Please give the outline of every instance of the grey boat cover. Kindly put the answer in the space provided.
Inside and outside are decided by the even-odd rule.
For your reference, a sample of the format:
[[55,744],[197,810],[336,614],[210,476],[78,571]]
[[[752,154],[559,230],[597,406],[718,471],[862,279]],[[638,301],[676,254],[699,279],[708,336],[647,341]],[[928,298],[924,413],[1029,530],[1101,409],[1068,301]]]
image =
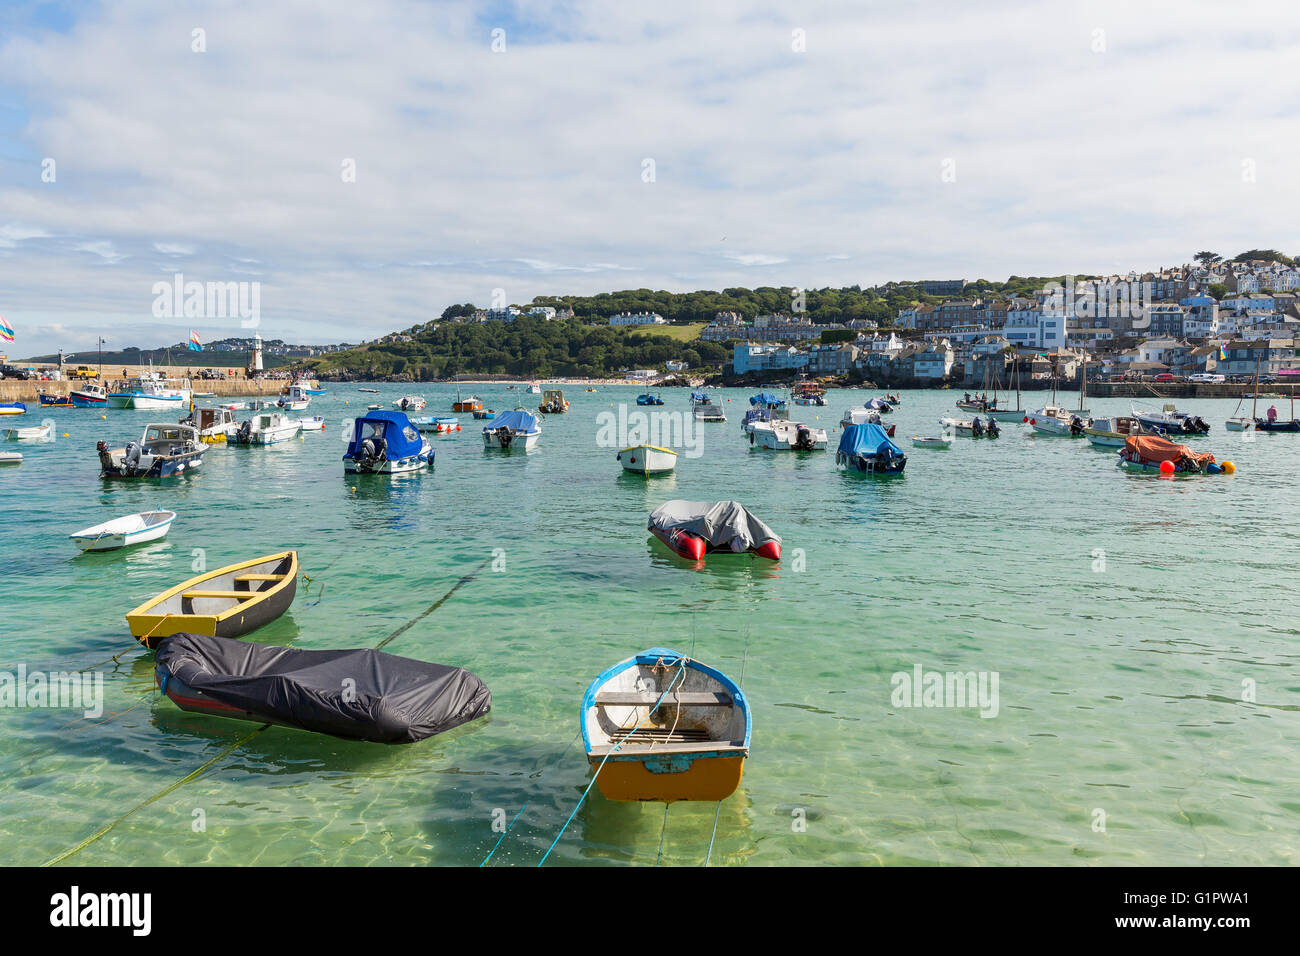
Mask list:
[[461,668],[414,660],[368,649],[334,650],[303,650],[250,643],[224,638],[181,633],[161,639],[154,659],[160,689],[184,709],[263,721],[344,738],[386,743],[409,743],[440,733],[489,713],[491,693],[478,677]]
[[704,538],[710,549],[728,550],[742,552],[759,547],[769,541],[781,542],[781,538],[768,526],[737,501],[695,502],[678,499],[666,502],[650,514],[648,528],[666,531],[674,529],[684,530]]

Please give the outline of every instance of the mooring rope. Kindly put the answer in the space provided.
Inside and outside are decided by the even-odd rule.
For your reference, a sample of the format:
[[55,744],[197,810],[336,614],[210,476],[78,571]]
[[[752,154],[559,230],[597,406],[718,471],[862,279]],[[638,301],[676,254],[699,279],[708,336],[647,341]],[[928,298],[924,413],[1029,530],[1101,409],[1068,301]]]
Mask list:
[[[480,868],[485,866],[495,853],[520,817],[532,801],[532,796],[522,806],[484,860],[479,864]],[[547,774],[563,759],[581,735],[581,730],[579,730],[560,755],[548,764],[537,780],[538,787]]]
[[[52,866],[76,854],[102,837],[135,813],[201,775],[207,770],[244,744],[272,726],[268,723],[260,726],[226,747],[195,770],[144,800],[75,846],[44,863],[42,866]],[[373,648],[378,650],[441,607],[454,593],[471,580],[493,559],[490,555],[472,571],[461,578],[447,593],[414,618],[398,628]]]
[[541,867],[552,852],[598,779],[599,774],[611,756],[620,749],[622,745],[650,716],[660,705],[668,693],[672,691],[677,677],[685,675],[687,659],[678,659],[682,666],[653,706],[649,708],[646,715],[635,725],[613,746],[607,752],[593,775],[591,780],[550,846],[536,866]]
[[[715,818],[704,865],[707,869],[710,864],[711,856],[715,841],[722,800],[718,800],[715,812]],[[746,640],[742,662],[742,668],[738,684],[743,690],[743,684],[747,663],[748,651],[750,640],[750,630],[747,625],[746,632]]]

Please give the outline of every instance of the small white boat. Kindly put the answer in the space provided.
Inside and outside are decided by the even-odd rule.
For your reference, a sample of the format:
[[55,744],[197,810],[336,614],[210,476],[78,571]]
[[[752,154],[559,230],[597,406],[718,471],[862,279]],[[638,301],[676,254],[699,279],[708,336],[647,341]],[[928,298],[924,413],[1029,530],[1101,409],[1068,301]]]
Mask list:
[[48,441],[52,434],[52,425],[47,424],[23,428],[11,428],[5,429],[5,439],[11,441]]
[[665,474],[673,471],[678,457],[676,452],[666,448],[645,444],[641,444],[620,450],[615,457],[626,471],[647,475]]
[[358,390],[360,392],[367,393],[378,394],[379,390],[374,388],[363,387],[359,387]]
[[1056,406],[1049,405],[1030,414],[1030,424],[1035,433],[1048,436],[1065,437],[1082,437],[1085,429],[1091,424],[1091,419],[1084,419],[1072,411]]
[[957,419],[944,417],[940,419],[939,423],[943,428],[945,433],[950,433],[958,435],[973,435],[973,421],[968,419]]
[[539,384],[533,383],[535,384],[530,384],[526,390],[528,394],[541,394],[542,390]]
[[911,440],[914,447],[939,448],[947,449],[951,444],[952,439],[938,436],[917,436],[913,435]]
[[90,527],[69,535],[70,539],[83,551],[107,551],[155,540],[165,537],[177,513],[167,510],[155,510],[121,517]]
[[290,419],[277,412],[263,412],[242,423],[237,431],[227,439],[231,443],[245,445],[269,445],[287,441],[300,434],[301,426],[298,418]]
[[21,464],[23,457],[21,453],[13,452],[0,452],[0,465],[14,465]]
[[384,407],[380,404],[376,403],[375,404],[371,404],[367,406],[368,410],[374,411],[376,410],[380,410]]
[[311,398],[303,386],[295,384],[288,387],[276,404],[285,411],[305,411],[310,404]]
[[247,402],[240,401],[221,404],[218,407],[222,409],[233,411],[243,410],[248,408]]
[[1124,416],[1095,419],[1082,431],[1093,446],[1121,448],[1125,446],[1127,437],[1148,434],[1136,418]]
[[321,416],[312,416],[314,417],[301,418],[297,420],[303,431],[314,430],[325,430],[325,419]]
[[426,399],[422,396],[414,395],[407,395],[402,398],[392,403],[394,407],[404,412],[416,411],[425,409],[427,405]]
[[754,421],[749,430],[751,444],[765,449],[798,451],[827,450],[827,432],[823,429],[810,427],[800,422],[785,420],[774,420],[766,422]]

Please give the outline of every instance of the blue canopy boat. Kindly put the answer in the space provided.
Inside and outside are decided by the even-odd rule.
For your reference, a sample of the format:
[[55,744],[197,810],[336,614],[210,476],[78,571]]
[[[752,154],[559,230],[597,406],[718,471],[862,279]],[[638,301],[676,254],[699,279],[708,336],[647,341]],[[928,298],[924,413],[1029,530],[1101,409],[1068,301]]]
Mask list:
[[653,393],[645,393],[637,397],[637,404],[641,406],[659,406],[664,404],[662,398]]
[[842,434],[836,458],[837,463],[862,473],[881,474],[901,474],[906,466],[906,457],[902,450],[890,440],[884,429],[878,423],[847,425]]
[[521,448],[527,450],[535,445],[541,432],[540,424],[537,416],[525,410],[517,409],[500,413],[482,429],[485,447],[502,449]]
[[742,432],[748,432],[752,423],[779,420],[788,420],[789,414],[788,405],[786,401],[778,396],[770,393],[761,392],[749,398],[751,408],[746,412],[741,424]]
[[397,474],[414,472],[433,466],[435,452],[403,412],[376,410],[355,419],[349,447],[343,458],[346,473]]

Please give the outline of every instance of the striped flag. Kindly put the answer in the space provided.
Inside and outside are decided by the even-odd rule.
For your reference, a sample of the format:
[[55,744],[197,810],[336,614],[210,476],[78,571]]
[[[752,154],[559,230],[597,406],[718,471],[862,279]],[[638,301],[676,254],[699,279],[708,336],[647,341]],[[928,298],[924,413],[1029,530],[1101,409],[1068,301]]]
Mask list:
[[1225,348],[1226,343],[1220,343],[1218,354],[1218,359],[1221,361],[1227,361],[1228,357],[1228,354]]
[[0,339],[10,342],[15,341],[15,333],[11,324],[2,316],[0,316]]
[[188,346],[189,350],[196,351],[202,351],[202,345],[200,337],[197,330],[191,329]]

